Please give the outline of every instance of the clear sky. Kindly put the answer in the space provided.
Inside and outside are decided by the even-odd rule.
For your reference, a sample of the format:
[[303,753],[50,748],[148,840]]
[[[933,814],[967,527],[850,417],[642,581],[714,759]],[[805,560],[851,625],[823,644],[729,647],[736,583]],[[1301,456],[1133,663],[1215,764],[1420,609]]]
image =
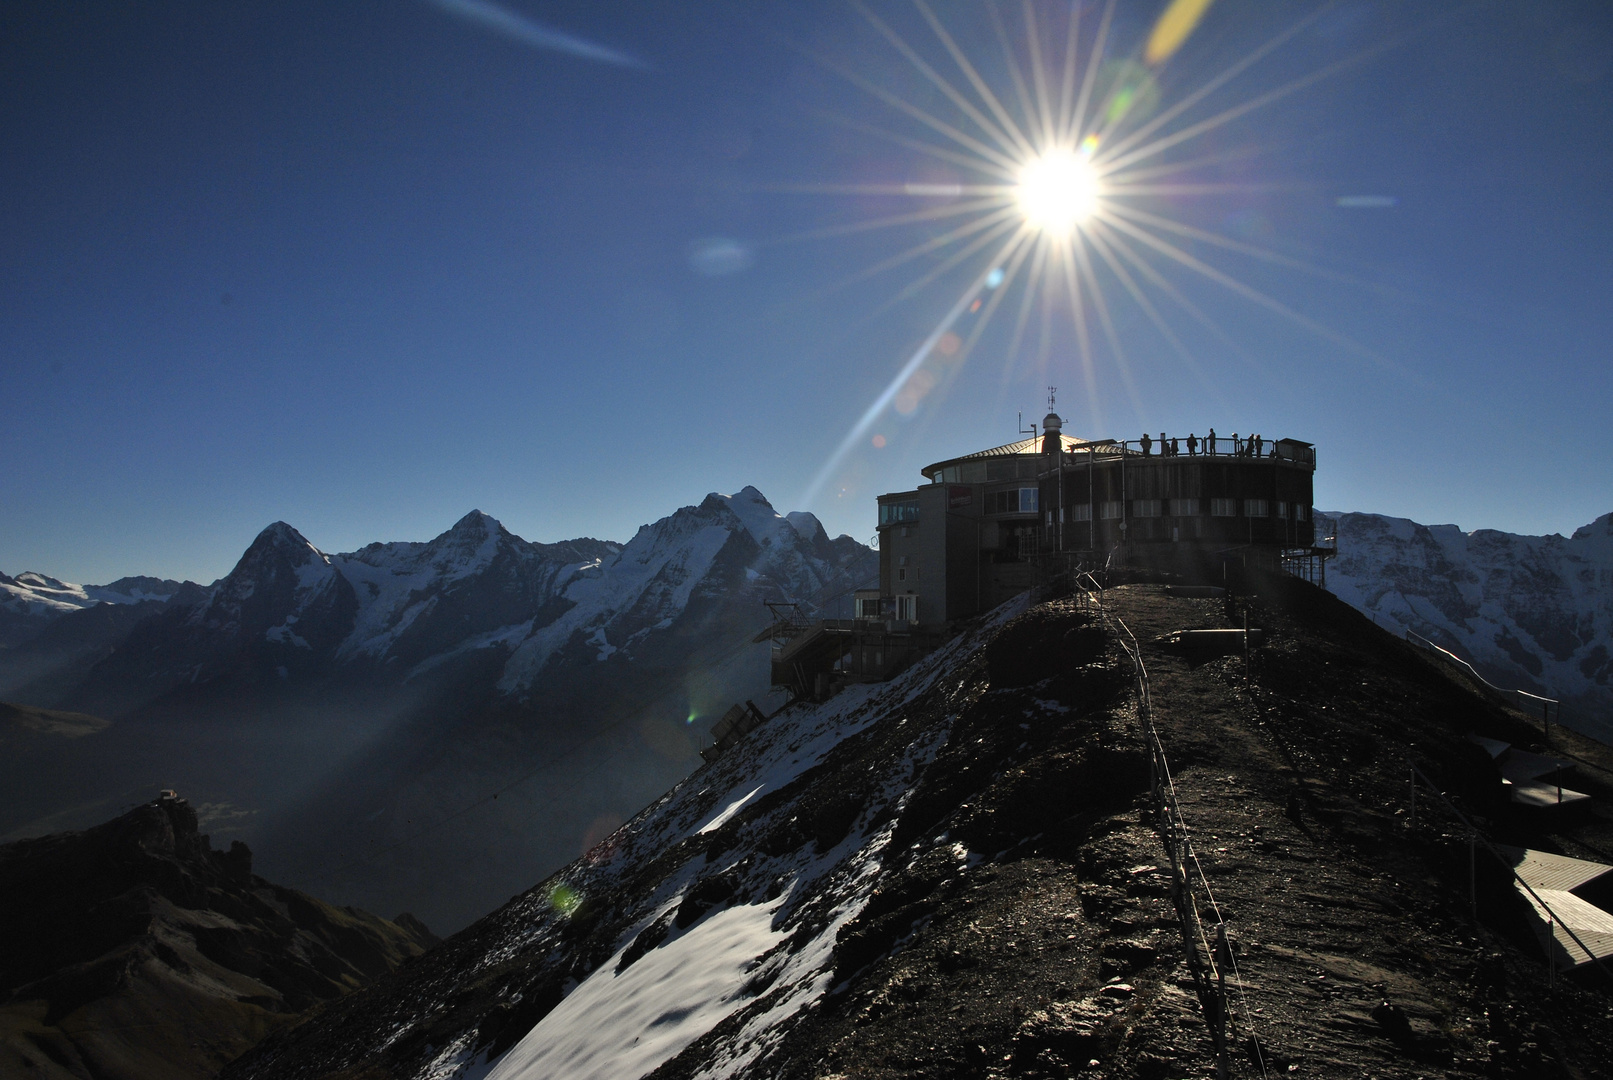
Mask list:
[[[1129,87],[1131,105],[1100,154],[1287,28],[1290,37],[1154,133],[1175,133],[1311,75],[1311,82],[1161,150],[1144,165],[1176,164],[1168,190],[1126,198],[1220,281],[1134,240],[1161,283],[1129,271],[1176,345],[1095,254],[1086,305],[1091,360],[1084,360],[1069,303],[1036,304],[1015,340],[1026,266],[966,357],[943,341],[900,388],[891,383],[993,259],[988,246],[906,298],[897,295],[964,244],[941,242],[970,216],[939,216],[984,182],[963,144],[922,117],[989,145],[965,111],[853,6],[841,3],[683,3],[397,0],[373,3],[11,2],[0,9],[0,568],[96,583],[139,572],[209,581],[227,571],[260,527],[283,518],[327,550],[436,535],[474,506],[530,539],[617,538],[708,493],[755,484],[781,509],[812,509],[833,533],[872,534],[874,494],[913,486],[925,462],[1012,440],[1056,383],[1068,433],[1096,437],[1248,431],[1318,443],[1317,505],[1526,532],[1567,531],[1613,509],[1613,208],[1613,8],[1599,0],[1496,3],[1343,0],[1328,7],[1219,0],[1167,61],[1146,61],[1164,0],[1118,0],[1104,49],[1101,85]],[[937,19],[1018,123],[1011,68],[983,6],[934,0]],[[875,3],[875,17],[983,115],[981,100],[914,5]],[[1056,85],[1069,3],[1033,8]],[[1002,5],[1001,18],[1023,72],[1030,60],[1019,5]],[[1078,39],[1084,66],[1104,7],[1086,2]],[[849,278],[932,239],[935,246],[885,271]],[[1095,295],[1106,298],[1119,352],[1096,321]],[[856,427],[887,388],[906,391]],[[933,218],[850,230],[933,210]]]

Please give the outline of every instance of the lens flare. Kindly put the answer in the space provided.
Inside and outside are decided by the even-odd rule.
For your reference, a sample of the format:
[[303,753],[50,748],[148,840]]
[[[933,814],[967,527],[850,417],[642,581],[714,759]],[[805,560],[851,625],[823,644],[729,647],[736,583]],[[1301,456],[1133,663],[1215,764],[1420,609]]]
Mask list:
[[549,892],[547,899],[552,909],[562,917],[570,917],[582,903],[582,893],[562,883],[554,886]]
[[1099,206],[1100,184],[1096,173],[1089,161],[1076,152],[1066,149],[1054,149],[1029,162],[1020,172],[1016,192],[1018,203],[1027,223],[1043,232],[1055,235],[1067,235],[1091,218]]
[[1144,54],[1145,62],[1151,66],[1161,64],[1180,49],[1193,32],[1211,5],[1212,0],[1173,0],[1165,12],[1161,15],[1149,37]]
[[[1195,34],[1214,0],[1170,0],[1149,34],[1130,51],[1110,41],[1119,0],[1106,0],[1096,21],[1083,18],[1090,5],[1024,0],[1018,44],[996,4],[980,5],[1001,47],[1001,60],[980,66],[927,0],[913,2],[934,40],[927,50],[860,0],[852,6],[949,108],[938,113],[869,77],[865,70],[803,47],[805,54],[886,106],[896,130],[858,115],[827,118],[961,172],[957,182],[786,185],[781,192],[927,200],[887,214],[783,237],[780,242],[810,241],[897,228],[922,230],[913,243],[823,289],[824,296],[923,260],[929,264],[874,312],[877,316],[940,282],[966,285],[817,470],[800,499],[805,505],[836,483],[839,467],[854,450],[883,442],[873,428],[892,413],[903,423],[920,422],[965,365],[1003,300],[1015,296],[1002,385],[1007,388],[1022,344],[1041,318],[1033,362],[1046,369],[1068,319],[1091,425],[1103,424],[1097,372],[1103,344],[1138,414],[1143,410],[1125,338],[1132,332],[1108,295],[1118,287],[1211,394],[1218,393],[1175,323],[1187,318],[1242,354],[1225,329],[1172,280],[1191,274],[1375,364],[1393,366],[1386,358],[1199,257],[1193,248],[1214,249],[1329,280],[1370,288],[1368,284],[1269,247],[1180,221],[1179,199],[1256,194],[1272,185],[1196,178],[1195,173],[1238,158],[1242,151],[1208,151],[1198,158],[1181,156],[1176,149],[1381,55],[1401,39],[1388,39],[1239,101],[1221,101],[1222,90],[1276,50],[1295,41],[1329,9],[1325,3],[1268,37],[1186,93],[1159,81],[1157,73]],[[1348,208],[1393,206],[1388,196],[1342,196],[1336,204]],[[1049,57],[1048,44],[1063,38],[1062,52]]]

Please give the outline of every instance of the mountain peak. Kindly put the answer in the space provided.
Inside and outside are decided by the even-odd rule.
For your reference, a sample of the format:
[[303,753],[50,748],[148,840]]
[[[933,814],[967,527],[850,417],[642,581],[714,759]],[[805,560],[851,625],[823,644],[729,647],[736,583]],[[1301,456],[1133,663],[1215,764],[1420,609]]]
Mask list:
[[503,526],[497,519],[477,509],[473,509],[456,522],[448,532],[460,535],[471,533],[481,535],[502,530]]
[[784,515],[786,519],[801,537],[809,543],[816,543],[821,535],[825,543],[829,540],[821,523],[813,513],[802,511],[793,511]]
[[1577,540],[1588,539],[1599,536],[1613,537],[1613,512],[1598,517],[1591,523],[1580,527],[1573,533],[1572,538]]
[[794,534],[790,524],[782,515],[778,513],[764,495],[754,486],[748,485],[731,495],[712,494],[707,497],[706,504],[718,502],[726,505],[758,544],[766,545],[770,542],[777,542],[786,532]]
[[277,520],[260,531],[250,548],[267,547],[279,548],[294,547],[304,547],[313,548],[312,544],[296,529],[284,521]]

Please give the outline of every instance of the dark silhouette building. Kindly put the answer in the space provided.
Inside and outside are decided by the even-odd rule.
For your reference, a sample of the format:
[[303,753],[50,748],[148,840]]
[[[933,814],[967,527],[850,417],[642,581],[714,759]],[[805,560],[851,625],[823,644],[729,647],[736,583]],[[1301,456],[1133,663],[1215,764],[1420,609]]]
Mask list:
[[1037,437],[941,461],[922,469],[927,485],[878,497],[881,571],[877,613],[871,596],[860,600],[858,615],[932,626],[983,611],[1033,585],[1041,575],[1074,567],[1124,564],[1174,571],[1190,578],[1219,580],[1229,563],[1277,567],[1287,553],[1312,550],[1315,539],[1311,512],[1315,451],[1311,443],[1290,439],[1205,440],[1200,453],[1169,453],[1167,439],[1134,442],[1078,439],[1063,435],[1061,417],[1049,412]]

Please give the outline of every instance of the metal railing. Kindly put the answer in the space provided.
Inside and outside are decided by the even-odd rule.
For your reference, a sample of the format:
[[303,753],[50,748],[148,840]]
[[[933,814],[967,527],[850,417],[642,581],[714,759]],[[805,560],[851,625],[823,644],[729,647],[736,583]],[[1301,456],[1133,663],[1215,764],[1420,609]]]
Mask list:
[[1099,461],[1123,457],[1131,460],[1160,458],[1194,460],[1202,458],[1258,460],[1316,468],[1316,447],[1288,440],[1268,440],[1258,436],[1218,436],[1213,440],[1195,435],[1184,437],[1167,435],[1163,439],[1105,440],[1063,450],[1066,465],[1082,464],[1092,455]]
[[[1410,825],[1414,830],[1417,826],[1416,803],[1419,780],[1427,787],[1468,832],[1470,851],[1469,879],[1470,911],[1477,919],[1476,846],[1482,844],[1486,851],[1506,870],[1513,882],[1524,890],[1535,904],[1546,913],[1548,921],[1548,940],[1545,945],[1552,981],[1555,982],[1556,962],[1554,929],[1559,927],[1609,979],[1613,981],[1613,971],[1550,907],[1518,872],[1516,868],[1454,804],[1424,772],[1413,763],[1410,767],[1411,806]],[[1572,955],[1565,951],[1571,961]]]
[[[1100,597],[1104,587],[1091,571],[1080,571],[1073,581],[1085,604],[1096,610],[1105,623],[1119,628],[1115,635],[1134,667],[1139,719],[1150,754],[1150,789],[1159,824],[1160,837],[1171,859],[1171,887],[1189,967],[1216,1047],[1218,1077],[1227,1078],[1230,1068],[1229,1022],[1233,1020],[1227,988],[1229,973],[1237,994],[1242,1026],[1249,1034],[1255,1059],[1262,1077],[1267,1076],[1263,1045],[1256,1030],[1224,916],[1193,846],[1192,832],[1182,813],[1167,755],[1153,721],[1150,680],[1137,638],[1121,617],[1107,609]],[[1214,917],[1213,926],[1207,929],[1198,901],[1197,892],[1201,891]]]
[[1489,682],[1469,663],[1430,640],[1406,628],[1404,632],[1406,640],[1433,654],[1438,659],[1460,670],[1479,685],[1484,691],[1504,704],[1515,705],[1522,711],[1531,712],[1537,707],[1541,710],[1544,737],[1549,745],[1549,729],[1552,707],[1556,705],[1560,725],[1560,701],[1521,690],[1503,688]]

